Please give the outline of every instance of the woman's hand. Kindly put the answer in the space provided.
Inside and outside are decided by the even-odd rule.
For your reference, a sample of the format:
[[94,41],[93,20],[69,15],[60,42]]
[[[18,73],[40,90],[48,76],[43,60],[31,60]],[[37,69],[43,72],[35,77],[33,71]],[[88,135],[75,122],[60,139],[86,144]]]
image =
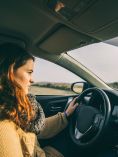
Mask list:
[[71,116],[72,114],[78,105],[78,103],[76,101],[77,97],[73,99],[70,103],[68,107],[65,112],[66,112],[66,114],[69,118],[70,114]]

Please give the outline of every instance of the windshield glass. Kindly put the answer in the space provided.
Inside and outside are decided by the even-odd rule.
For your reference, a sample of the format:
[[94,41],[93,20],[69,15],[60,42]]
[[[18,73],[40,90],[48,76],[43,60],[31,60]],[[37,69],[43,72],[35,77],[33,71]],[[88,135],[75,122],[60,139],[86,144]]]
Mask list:
[[94,44],[90,45],[80,48],[70,51],[67,53],[81,63],[89,69],[105,82],[110,86],[114,88],[118,89],[118,73],[117,69],[118,65],[118,47],[104,43],[96,43],[98,44]]

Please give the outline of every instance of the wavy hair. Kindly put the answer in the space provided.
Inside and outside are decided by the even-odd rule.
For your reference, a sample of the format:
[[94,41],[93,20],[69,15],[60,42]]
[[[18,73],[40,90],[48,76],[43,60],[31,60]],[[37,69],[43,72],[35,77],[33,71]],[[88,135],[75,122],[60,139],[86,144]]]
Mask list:
[[6,43],[7,44],[0,45],[0,118],[1,120],[6,119],[12,120],[14,122],[24,130],[25,130],[25,126],[31,121],[34,115],[32,108],[32,105],[31,105],[27,95],[24,92],[24,91],[20,85],[20,84],[17,83],[14,78],[14,71],[18,69],[20,67],[24,65],[27,61],[27,60],[32,59],[34,62],[35,58],[33,56],[24,49],[17,45],[16,44]]

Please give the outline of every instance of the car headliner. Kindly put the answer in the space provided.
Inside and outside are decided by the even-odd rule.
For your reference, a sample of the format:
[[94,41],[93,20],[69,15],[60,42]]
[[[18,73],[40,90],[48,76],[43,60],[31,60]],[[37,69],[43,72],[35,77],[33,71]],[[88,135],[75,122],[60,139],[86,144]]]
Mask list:
[[117,36],[118,34],[118,20],[117,22],[118,15],[118,11],[117,7],[118,5],[118,1],[116,0],[114,2],[111,0],[70,0],[63,0],[65,5],[72,10],[76,10],[76,14],[72,16],[69,20],[61,16],[47,7],[47,0],[22,0],[18,1],[14,0],[1,0],[0,3],[0,41],[6,40],[16,42],[22,45],[31,49],[34,47],[38,49],[39,52],[55,54],[59,54],[63,52],[90,44],[101,41],[107,40]]
[[[65,12],[70,13],[70,18],[68,19],[58,13],[57,13],[50,9],[47,5],[48,0],[22,0],[18,1],[14,0],[1,0],[0,3],[0,43],[7,42],[13,42],[18,44],[23,47],[27,48],[30,52],[36,56],[52,61],[63,66],[68,69],[68,67],[69,62],[75,63],[69,69],[69,70],[73,71],[73,66],[77,65],[75,61],[64,55],[63,54],[70,50],[101,41],[105,41],[118,36],[118,11],[117,7],[118,5],[118,1],[114,0],[114,2],[111,0],[62,0],[67,9]],[[88,72],[86,68],[84,75],[81,71],[81,65],[78,71],[78,65],[75,69],[74,73],[78,75],[87,80],[86,75],[87,73],[88,80],[93,82],[93,85],[97,81],[95,75],[92,79],[92,74],[88,75]],[[76,13],[71,15],[71,11],[73,11]],[[97,86],[100,86],[100,79]],[[106,87],[106,84],[102,83],[104,87]],[[69,60],[66,59],[69,58]]]

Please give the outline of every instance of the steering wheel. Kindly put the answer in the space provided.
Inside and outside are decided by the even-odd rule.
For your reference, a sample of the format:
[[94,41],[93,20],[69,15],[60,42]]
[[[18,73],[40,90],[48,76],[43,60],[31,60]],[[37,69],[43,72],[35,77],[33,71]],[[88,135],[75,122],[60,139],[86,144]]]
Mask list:
[[[77,99],[78,104],[79,104],[72,116],[70,122],[70,126],[69,130],[70,132],[70,136],[73,142],[77,145],[81,147],[87,147],[91,146],[97,142],[102,136],[108,125],[111,113],[111,105],[109,99],[107,95],[103,90],[96,88],[91,88],[86,90],[82,93],[81,93]],[[94,106],[91,102],[91,105],[86,105],[84,102],[85,98],[89,97],[91,99],[93,95],[97,95],[97,100],[99,101],[101,98],[102,102],[102,112],[99,108],[101,104],[99,104],[99,102],[96,102],[98,105],[98,107]],[[93,103],[95,104],[95,102]]]

